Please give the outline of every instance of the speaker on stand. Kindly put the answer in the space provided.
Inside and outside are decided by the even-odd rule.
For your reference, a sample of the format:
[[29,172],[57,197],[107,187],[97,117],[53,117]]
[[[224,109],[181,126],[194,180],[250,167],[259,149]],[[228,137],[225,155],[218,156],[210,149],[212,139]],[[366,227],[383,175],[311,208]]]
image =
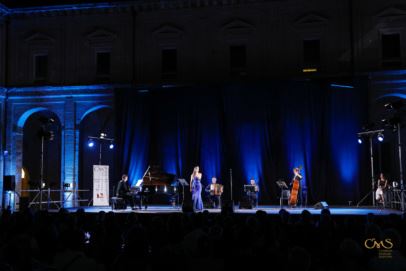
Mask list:
[[327,203],[328,202],[322,201],[319,202],[314,205],[315,210],[316,209],[329,209],[329,207]]

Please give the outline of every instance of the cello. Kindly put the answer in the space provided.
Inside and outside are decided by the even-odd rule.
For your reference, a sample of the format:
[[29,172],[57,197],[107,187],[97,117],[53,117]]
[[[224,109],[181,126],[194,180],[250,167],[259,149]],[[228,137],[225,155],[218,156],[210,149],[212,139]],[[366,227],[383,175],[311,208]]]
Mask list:
[[294,171],[295,175],[292,181],[292,187],[289,200],[289,205],[292,206],[296,206],[298,201],[298,194],[300,185],[300,181],[302,178],[301,174],[300,176],[300,171],[302,167],[301,166],[298,168],[294,168]]

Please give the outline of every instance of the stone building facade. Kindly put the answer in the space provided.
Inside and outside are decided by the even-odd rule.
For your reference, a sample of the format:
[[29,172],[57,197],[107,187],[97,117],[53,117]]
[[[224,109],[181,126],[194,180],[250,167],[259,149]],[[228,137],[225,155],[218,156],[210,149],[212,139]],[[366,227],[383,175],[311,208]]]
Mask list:
[[[62,124],[62,136],[61,183],[78,183],[78,159],[79,125],[84,116],[98,109],[113,106],[113,95],[115,88],[128,87],[140,90],[156,87],[249,81],[265,81],[279,78],[300,80],[320,79],[349,84],[354,77],[367,77],[369,82],[371,107],[379,97],[386,95],[406,97],[405,84],[406,74],[403,70],[406,63],[406,6],[402,0],[348,0],[175,0],[159,1],[140,0],[128,2],[93,3],[77,5],[10,7],[0,5],[0,74],[1,142],[0,175],[16,175],[17,191],[20,187],[22,159],[22,127],[29,116],[42,110],[55,112]],[[75,204],[67,201],[67,207]]]

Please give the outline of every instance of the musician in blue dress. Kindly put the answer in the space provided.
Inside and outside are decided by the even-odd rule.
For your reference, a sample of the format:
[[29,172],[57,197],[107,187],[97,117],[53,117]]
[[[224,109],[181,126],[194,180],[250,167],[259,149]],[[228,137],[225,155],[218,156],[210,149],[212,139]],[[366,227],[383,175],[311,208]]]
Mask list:
[[202,177],[202,173],[199,172],[199,166],[195,166],[194,169],[190,179],[190,190],[192,194],[193,209],[195,212],[198,211],[202,211],[203,209],[203,203],[201,194],[202,190],[202,186],[201,181]]

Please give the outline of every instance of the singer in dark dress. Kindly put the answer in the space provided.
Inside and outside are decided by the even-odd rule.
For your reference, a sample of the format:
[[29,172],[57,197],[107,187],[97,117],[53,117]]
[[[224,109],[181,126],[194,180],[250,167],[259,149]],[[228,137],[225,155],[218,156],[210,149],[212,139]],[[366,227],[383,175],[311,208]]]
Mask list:
[[387,187],[388,183],[388,182],[384,174],[382,173],[381,173],[378,180],[377,184],[376,197],[378,204],[382,204],[382,206],[385,206],[385,191]]

